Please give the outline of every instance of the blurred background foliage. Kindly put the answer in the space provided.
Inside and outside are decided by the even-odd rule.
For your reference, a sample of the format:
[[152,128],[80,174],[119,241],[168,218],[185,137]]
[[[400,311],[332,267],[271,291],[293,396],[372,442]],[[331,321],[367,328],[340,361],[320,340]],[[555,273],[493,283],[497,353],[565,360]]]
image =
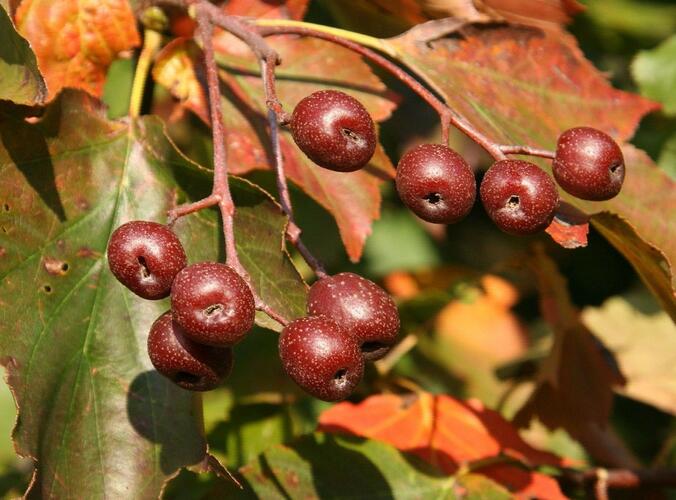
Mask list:
[[[570,252],[550,242],[546,235],[525,239],[508,237],[495,229],[478,203],[469,218],[447,229],[423,224],[401,205],[391,186],[385,188],[381,219],[375,223],[360,264],[349,263],[332,217],[299,190],[292,191],[298,220],[308,244],[327,264],[330,272],[355,270],[384,284],[400,301],[404,333],[415,337],[411,350],[385,375],[372,366],[355,399],[374,392],[414,386],[463,398],[474,397],[512,417],[533,388],[528,378],[551,345],[551,332],[540,316],[534,284],[520,265],[534,240],[541,240],[567,279],[572,299],[579,308],[597,307],[613,296],[632,296],[646,315],[660,312],[628,262],[592,229],[588,247]],[[632,142],[649,153],[661,168],[676,176],[676,4],[670,0],[596,0],[583,2],[587,8],[569,26],[587,57],[619,88],[643,94],[664,104],[662,110],[644,118]],[[282,372],[276,353],[276,334],[263,330],[236,347],[238,366],[224,388],[204,395],[204,416],[211,452],[232,470],[247,463],[272,444],[285,442],[314,430],[318,414],[328,405],[303,396]],[[617,395],[612,416],[614,428],[644,464],[676,465],[676,423],[670,414],[638,399]],[[399,84],[382,75],[389,87],[402,95],[402,104],[382,129],[383,143],[394,162],[407,147],[437,135],[437,115]],[[0,382],[0,497],[18,497],[29,483],[32,463],[15,456],[10,436],[15,417],[14,403],[6,384]],[[135,61],[133,57],[115,62],[110,68],[104,96],[111,118],[126,115]],[[166,497],[188,499],[226,496],[232,485],[215,477],[184,471],[169,486]],[[170,130],[180,148],[199,162],[210,163],[209,131],[194,118],[187,116],[173,122]],[[549,432],[535,424],[525,433],[533,444],[577,460],[589,460],[583,449],[563,431]],[[453,144],[478,169],[486,168],[489,158],[458,134]],[[324,24],[341,25],[332,15],[330,0],[315,0],[306,19]],[[170,97],[158,86],[148,85],[153,107],[146,110],[166,116]],[[268,173],[252,173],[253,180],[274,192],[274,181]],[[302,259],[295,259],[303,271]]]

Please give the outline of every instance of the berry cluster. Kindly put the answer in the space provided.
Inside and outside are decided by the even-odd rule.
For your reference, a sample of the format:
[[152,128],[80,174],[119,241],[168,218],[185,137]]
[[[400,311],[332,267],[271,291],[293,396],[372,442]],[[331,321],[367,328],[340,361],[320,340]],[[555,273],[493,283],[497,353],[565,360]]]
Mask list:
[[[376,141],[373,121],[363,106],[352,97],[338,91],[329,90],[316,92],[300,101],[294,110],[290,123],[293,140],[307,156],[321,167],[340,172],[352,172],[365,166],[374,154]],[[476,183],[473,171],[464,159],[449,147],[439,144],[422,144],[404,153],[397,167],[396,188],[403,203],[417,215],[428,222],[448,224],[458,222],[470,212],[476,199]],[[558,189],[551,176],[532,163],[521,160],[504,159],[495,162],[486,173],[479,189],[481,201],[489,216],[501,230],[516,235],[533,234],[546,228],[551,222],[559,203]],[[587,127],[576,127],[563,132],[559,138],[553,160],[553,173],[557,183],[567,192],[581,199],[598,201],[610,199],[619,193],[625,176],[624,160],[620,148],[610,136],[598,130]]]
[[152,300],[171,297],[171,310],[161,315],[152,325],[148,339],[149,358],[157,370],[183,388],[198,391],[210,390],[217,386],[231,371],[233,360],[231,347],[242,339],[254,325],[255,305],[253,295],[247,283],[231,268],[221,263],[207,262],[188,265],[185,252],[177,236],[166,226],[154,222],[131,221],[113,231],[108,247],[108,260],[111,271],[122,284],[141,297]]
[[[108,260],[111,271],[122,284],[141,297],[153,300],[171,297],[171,310],[164,313],[153,323],[148,338],[148,351],[150,359],[157,371],[185,389],[203,391],[215,388],[231,372],[233,360],[232,346],[241,341],[254,324],[255,301],[248,284],[235,270],[225,264],[205,262],[188,265],[183,247],[174,233],[166,226],[154,222],[132,221],[121,226],[112,234],[108,247]],[[313,396],[329,401],[336,401],[348,397],[362,378],[365,361],[374,361],[385,355],[395,341],[399,330],[399,318],[396,306],[387,293],[372,282],[352,273],[343,273],[330,277],[322,277],[310,288],[307,307],[308,317],[297,319],[286,326],[279,338],[279,351],[284,368],[294,381]]]

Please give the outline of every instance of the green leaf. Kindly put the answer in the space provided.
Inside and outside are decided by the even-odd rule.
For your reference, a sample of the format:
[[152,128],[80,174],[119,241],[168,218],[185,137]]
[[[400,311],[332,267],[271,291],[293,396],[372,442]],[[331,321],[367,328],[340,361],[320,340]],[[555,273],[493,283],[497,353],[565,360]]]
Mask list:
[[413,499],[434,498],[438,499],[455,498],[461,491],[473,495],[468,498],[510,498],[508,493],[490,480],[478,480],[466,477],[459,481],[452,477],[444,477],[435,470],[415,457],[398,451],[390,445],[381,442],[353,437],[318,433],[302,438],[290,446],[277,445],[269,449],[255,461],[240,470],[258,498],[400,498]]
[[662,170],[664,170],[672,179],[676,180],[676,133],[674,133],[666,141],[662,149],[658,160],[658,164]]
[[[178,199],[190,201],[208,191],[209,172],[185,160],[167,139],[160,120],[149,118],[133,121],[107,122],[102,104],[80,92],[67,90],[48,107],[40,121],[29,125],[15,108],[7,105],[0,112],[0,358],[6,364],[21,416],[13,436],[19,453],[38,460],[38,476],[32,491],[39,496],[76,497],[86,490],[91,497],[157,498],[166,479],[182,466],[201,462],[206,453],[198,398],[172,385],[152,369],[145,347],[147,331],[156,317],[168,308],[168,301],[144,301],[119,284],[108,270],[105,255],[106,245],[113,228],[131,219],[164,221],[166,212]],[[246,181],[233,179],[233,196],[242,205],[235,222],[242,257],[260,294],[289,316],[303,306],[305,287],[281,251],[285,219],[267,195]],[[217,258],[222,244],[220,225],[214,212],[203,212],[180,220],[175,226],[191,261]],[[271,290],[268,284],[281,278],[286,290]],[[279,257],[272,252],[274,238]]]
[[672,116],[676,115],[676,95],[674,91],[676,87],[676,34],[672,36],[652,50],[639,52],[631,67],[634,78],[638,82],[641,93],[650,98],[657,100],[663,104],[663,112],[667,115]]
[[16,30],[5,8],[0,8],[0,100],[9,100],[18,104],[33,105],[43,103],[47,95],[47,88],[44,80],[38,68],[36,57],[29,44]]

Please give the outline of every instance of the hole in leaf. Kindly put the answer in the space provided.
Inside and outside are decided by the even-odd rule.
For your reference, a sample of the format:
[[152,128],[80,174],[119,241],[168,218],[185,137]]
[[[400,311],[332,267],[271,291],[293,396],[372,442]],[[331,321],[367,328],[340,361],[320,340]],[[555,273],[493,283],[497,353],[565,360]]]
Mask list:
[[69,264],[66,262],[64,262],[61,266],[61,270],[64,274],[65,273],[69,270]]
[[43,286],[43,290],[47,293],[52,293],[52,287],[49,285],[47,284]]
[[194,385],[200,382],[202,376],[196,375],[188,372],[182,371],[178,371],[175,376],[175,382],[179,384]]
[[4,203],[3,206],[4,210],[8,212],[10,211],[10,205],[8,203]]
[[433,192],[434,193],[429,193],[423,197],[427,202],[433,205],[435,205],[439,203],[442,199],[441,195],[439,193]]
[[217,312],[222,310],[223,309],[223,305],[219,304],[213,304],[204,309],[204,312],[206,316],[210,316]]
[[518,195],[511,195],[508,200],[506,205],[510,208],[518,208],[520,204],[520,199]]
[[146,262],[145,258],[142,256],[138,256],[137,259],[141,267],[141,273],[143,278],[149,278],[151,274]]

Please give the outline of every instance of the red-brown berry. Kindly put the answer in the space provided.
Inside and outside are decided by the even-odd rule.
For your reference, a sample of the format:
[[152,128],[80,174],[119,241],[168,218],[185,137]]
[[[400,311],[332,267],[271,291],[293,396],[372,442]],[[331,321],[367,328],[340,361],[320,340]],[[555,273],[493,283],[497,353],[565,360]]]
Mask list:
[[588,127],[577,127],[566,130],[559,136],[553,166],[553,174],[558,184],[567,192],[581,199],[597,201],[607,200],[614,197],[620,192],[625,176],[625,168],[623,155],[619,146],[610,136],[599,130]]
[[357,343],[349,334],[334,321],[326,317],[312,316],[295,320],[285,327],[279,338],[279,353],[284,369],[295,382],[309,394],[326,401],[337,401],[347,398],[358,384],[362,377],[364,368],[364,361]]
[[557,188],[550,176],[534,164],[519,160],[502,160],[494,163],[485,174],[480,187],[480,196],[485,209],[489,216],[500,229],[508,233],[516,235],[526,235],[538,232],[546,228],[552,220],[559,201]]
[[301,100],[294,109],[290,123],[291,132],[294,140],[300,149],[316,164],[327,169],[343,172],[352,172],[365,166],[374,154],[376,143],[375,127],[372,119],[362,104],[351,96],[337,90],[324,90],[315,92]]
[[458,222],[470,212],[476,198],[476,182],[471,168],[459,154],[444,145],[436,144],[422,144],[412,149],[403,155],[397,167],[396,187],[400,197],[406,206],[422,219],[434,223],[448,224]]
[[181,325],[188,337],[195,342],[215,346],[231,346],[240,341],[253,326],[255,314],[255,302],[250,288],[240,275],[227,265],[213,262],[202,262],[185,267],[175,278],[171,292],[171,302],[174,320]]
[[310,289],[307,309],[309,315],[324,315],[339,324],[358,343],[366,361],[373,361],[384,356],[395,342],[399,331],[400,323],[397,307],[391,297],[381,288],[371,281],[353,273],[346,272],[323,278],[314,283]]
[[230,374],[233,363],[232,349],[228,348],[220,348],[198,344],[187,338],[182,328],[173,320],[170,312],[166,312],[153,323],[148,338],[148,354],[153,365],[157,371],[184,389],[195,391],[205,391],[213,389]]
[[168,296],[170,292],[172,283],[178,272],[186,266],[186,256],[183,248],[177,236],[166,226],[158,223],[145,221],[131,221],[117,228],[111,236],[108,246],[108,262],[111,271],[120,282],[136,294],[146,299],[157,300]]

